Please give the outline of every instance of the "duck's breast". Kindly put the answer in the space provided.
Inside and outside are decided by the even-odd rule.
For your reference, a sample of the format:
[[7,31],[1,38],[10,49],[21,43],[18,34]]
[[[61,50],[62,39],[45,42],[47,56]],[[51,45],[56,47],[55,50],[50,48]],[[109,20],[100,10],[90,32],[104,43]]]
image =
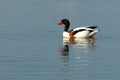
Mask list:
[[70,37],[68,32],[65,32],[64,30],[63,35],[64,38],[69,38]]

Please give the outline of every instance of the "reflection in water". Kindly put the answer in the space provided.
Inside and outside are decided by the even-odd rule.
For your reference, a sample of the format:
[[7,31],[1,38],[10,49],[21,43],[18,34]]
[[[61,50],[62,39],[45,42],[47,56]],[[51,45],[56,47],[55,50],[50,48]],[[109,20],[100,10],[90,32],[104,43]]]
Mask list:
[[62,75],[61,73],[63,80],[69,80],[69,73],[68,75],[69,69],[69,39],[67,39],[63,41],[63,47],[61,51],[61,58],[62,66],[61,64],[62,71]]
[[68,40],[65,40],[63,43],[63,47],[61,51],[61,57],[62,61],[63,65],[62,63],[62,68],[63,70],[68,67],[69,54],[69,45],[67,44],[69,44]]
[[88,53],[90,53],[88,52],[93,51],[93,48],[94,50],[96,40],[93,38],[75,38],[74,40],[70,40],[70,46],[71,44],[74,49],[72,49],[78,52],[76,53],[85,53],[83,54]]
[[61,62],[62,66],[61,64],[62,71],[62,75],[61,73],[63,80],[69,80],[69,73],[68,75],[69,71],[69,52],[63,52],[61,56],[61,60],[62,64]]
[[61,53],[63,57],[64,56],[68,56],[69,54],[69,46],[68,45],[64,45],[63,49],[62,50],[61,52],[63,53]]
[[[88,70],[89,66],[94,64],[91,63],[94,62],[90,59],[92,59],[89,53],[94,49],[96,41],[94,38],[80,38],[70,39],[70,40],[67,38],[63,38],[63,47],[61,53],[62,70],[62,78],[65,80],[69,80],[71,76],[73,76],[72,74],[68,74],[72,71],[80,71],[79,74],[80,72],[82,73],[78,76],[82,78],[85,77],[89,76],[87,74],[83,74],[84,71]],[[71,50],[70,51],[69,53],[69,46]],[[70,52],[70,56],[69,54]]]
[[76,46],[78,48],[82,49],[86,49],[86,51],[89,47],[90,48],[94,47],[95,42],[96,42],[94,38],[77,38],[70,40],[70,44]]

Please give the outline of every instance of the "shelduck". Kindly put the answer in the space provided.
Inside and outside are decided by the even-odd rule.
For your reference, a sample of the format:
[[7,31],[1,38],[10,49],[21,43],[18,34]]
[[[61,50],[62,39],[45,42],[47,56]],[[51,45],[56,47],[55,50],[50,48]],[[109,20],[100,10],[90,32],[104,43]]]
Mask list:
[[65,25],[63,33],[63,37],[66,38],[71,38],[69,39],[78,38],[87,38],[92,37],[98,32],[100,31],[96,28],[99,26],[90,26],[80,27],[73,29],[72,28],[69,32],[68,30],[70,26],[70,23],[68,19],[63,19],[59,21],[58,24],[59,25]]

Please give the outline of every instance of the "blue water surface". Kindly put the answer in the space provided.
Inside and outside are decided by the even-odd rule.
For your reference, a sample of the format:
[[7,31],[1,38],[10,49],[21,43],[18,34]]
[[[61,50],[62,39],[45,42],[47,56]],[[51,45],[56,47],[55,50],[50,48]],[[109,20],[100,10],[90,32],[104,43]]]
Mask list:
[[[120,0],[0,0],[0,80],[120,80],[120,44],[120,31],[119,33],[120,25],[120,11],[119,7],[120,3]],[[78,39],[71,41],[62,38],[63,26],[58,26],[57,24],[59,20],[64,18],[70,19],[71,25],[71,29],[80,26],[95,25],[99,26],[100,32],[96,35],[94,39]]]

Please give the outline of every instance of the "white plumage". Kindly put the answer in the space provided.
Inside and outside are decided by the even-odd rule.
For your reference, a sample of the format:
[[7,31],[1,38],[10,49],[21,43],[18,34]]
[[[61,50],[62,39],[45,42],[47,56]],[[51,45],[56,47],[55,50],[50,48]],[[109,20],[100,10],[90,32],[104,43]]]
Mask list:
[[70,24],[69,20],[65,19],[61,19],[63,20],[60,20],[58,24],[60,25],[64,24],[65,25],[63,35],[63,37],[74,38],[80,38],[85,37],[83,38],[88,37],[92,37],[98,32],[100,31],[97,29],[97,26],[88,26],[75,28],[69,31],[68,30],[70,26]]

